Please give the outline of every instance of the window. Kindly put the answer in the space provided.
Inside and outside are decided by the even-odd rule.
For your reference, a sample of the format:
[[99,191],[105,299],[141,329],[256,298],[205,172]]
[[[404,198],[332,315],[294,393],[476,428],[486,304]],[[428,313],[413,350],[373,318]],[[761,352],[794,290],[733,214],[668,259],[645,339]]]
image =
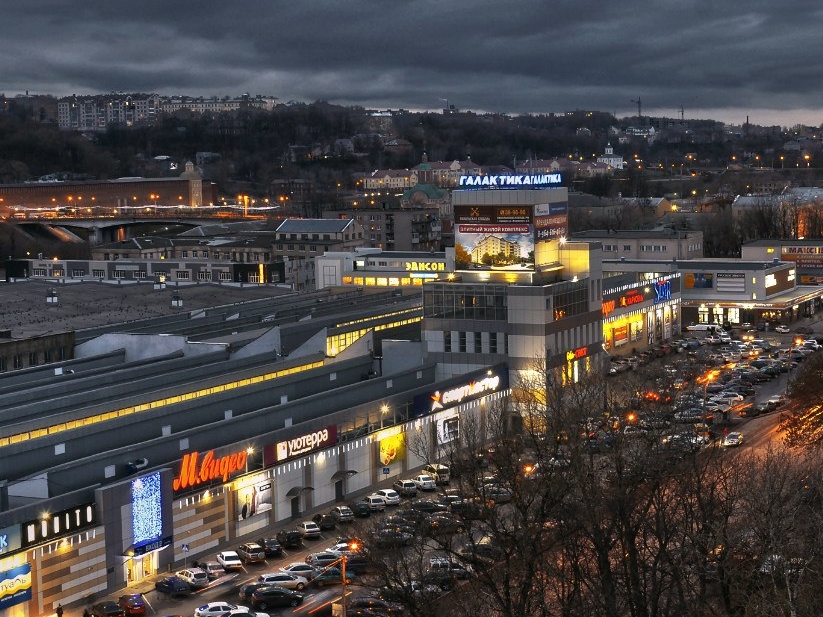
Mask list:
[[292,251],[295,250],[295,245],[293,244],[289,244],[288,246],[288,250]]
[[38,277],[45,277],[46,275],[46,270],[43,268],[34,268],[33,271],[33,276]]
[[231,281],[231,274],[228,272],[223,271],[219,273],[219,280],[222,281]]
[[204,259],[209,257],[209,253],[207,250],[203,250],[205,251],[202,251],[202,256]]
[[113,278],[116,279],[125,279],[126,277],[126,271],[120,270],[115,270],[113,274]]
[[626,251],[631,251],[631,245],[623,245],[623,250]]
[[175,276],[177,280],[189,280],[190,278],[190,272],[185,270],[179,270],[175,271]]
[[444,343],[444,352],[448,353],[452,352],[452,348],[451,333],[450,331],[443,331]]
[[14,369],[21,369],[22,367],[22,358],[20,354],[15,354],[13,357],[13,365]]
[[497,342],[498,334],[497,332],[489,332],[489,353],[496,354],[498,350]]
[[474,332],[474,353],[482,353],[482,332]]
[[315,245],[310,245],[309,250],[313,253],[317,252],[317,246]]
[[133,278],[136,279],[145,279],[146,277],[146,271],[139,270],[133,272]]
[[52,276],[59,277],[63,277],[64,273],[63,269],[59,268],[55,268],[52,273]]
[[198,252],[196,251],[192,251],[192,256],[193,258],[197,258],[198,256]]
[[85,274],[84,270],[80,269],[73,269],[71,274],[72,278],[82,278]]
[[48,363],[52,362],[52,352],[50,349],[46,349],[45,351],[44,349],[44,363]]
[[207,281],[211,280],[210,272],[206,271],[202,271],[198,272],[198,280],[203,281]]
[[0,357],[0,372],[5,372],[8,370],[5,357]]
[[105,278],[106,276],[105,270],[98,269],[94,269],[93,272],[93,277],[96,278]]
[[109,259],[110,261],[110,254],[108,253],[104,253],[104,260],[108,261]]
[[37,366],[38,362],[38,356],[37,352],[30,352],[29,355],[29,366]]
[[458,333],[459,335],[459,352],[466,352],[467,348],[467,333],[464,331],[462,331]]

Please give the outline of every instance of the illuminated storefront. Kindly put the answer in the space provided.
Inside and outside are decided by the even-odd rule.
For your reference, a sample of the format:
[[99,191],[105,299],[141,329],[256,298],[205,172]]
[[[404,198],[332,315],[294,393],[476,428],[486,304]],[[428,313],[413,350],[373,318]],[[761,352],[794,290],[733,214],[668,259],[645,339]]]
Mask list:
[[420,252],[382,251],[378,249],[361,249],[351,252],[328,252],[316,258],[317,288],[332,287],[389,287],[393,288],[418,287],[427,281],[448,279],[454,272],[454,249],[450,248],[445,252]]
[[603,321],[603,339],[606,350],[635,349],[667,341],[680,335],[680,273],[672,273],[638,281],[636,275],[632,274],[613,277],[604,280],[604,290],[602,307]]

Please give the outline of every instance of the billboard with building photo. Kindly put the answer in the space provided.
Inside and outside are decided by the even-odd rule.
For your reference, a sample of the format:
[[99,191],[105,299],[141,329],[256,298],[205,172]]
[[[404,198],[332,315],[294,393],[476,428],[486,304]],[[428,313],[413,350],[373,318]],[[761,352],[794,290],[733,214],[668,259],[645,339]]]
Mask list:
[[524,205],[504,206],[493,206],[485,205],[469,206],[454,206],[455,225],[455,255],[456,267],[460,269],[534,269],[534,228],[532,220],[532,208]]

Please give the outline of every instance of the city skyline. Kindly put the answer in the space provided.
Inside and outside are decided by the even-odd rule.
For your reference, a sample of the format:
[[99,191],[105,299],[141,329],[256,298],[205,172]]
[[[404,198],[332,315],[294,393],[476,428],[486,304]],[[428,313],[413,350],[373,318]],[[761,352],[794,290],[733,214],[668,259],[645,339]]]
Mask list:
[[341,105],[381,109],[438,110],[451,105],[463,110],[517,114],[561,112],[582,109],[610,112],[619,117],[642,115],[711,119],[738,124],[819,126],[823,120],[817,59],[823,46],[816,30],[823,12],[817,3],[795,0],[778,5],[763,0],[748,3],[668,2],[653,8],[636,0],[588,7],[570,1],[545,4],[531,0],[509,7],[483,0],[446,4],[425,0],[402,4],[363,1],[354,6],[318,0],[312,3],[264,3],[242,0],[234,5],[144,2],[139,12],[125,14],[117,4],[95,3],[79,9],[50,0],[37,0],[8,7],[0,28],[7,51],[0,60],[0,91],[10,96],[26,93],[62,96],[126,91],[205,96],[270,95],[285,103],[323,101]]

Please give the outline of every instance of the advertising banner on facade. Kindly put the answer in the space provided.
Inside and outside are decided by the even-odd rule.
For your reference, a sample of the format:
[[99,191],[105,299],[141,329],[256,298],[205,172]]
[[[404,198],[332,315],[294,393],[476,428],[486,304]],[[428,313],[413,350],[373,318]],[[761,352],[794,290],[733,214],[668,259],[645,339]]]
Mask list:
[[0,573],[0,611],[24,602],[31,600],[32,596],[31,564],[25,564],[23,565]]
[[714,273],[698,272],[687,272],[683,274],[684,287],[687,289],[712,289],[714,285]]
[[405,459],[406,453],[405,432],[398,432],[398,433],[385,437],[379,441],[379,452],[378,456],[380,466],[385,467],[396,461],[399,462]]
[[444,445],[456,441],[459,437],[459,417],[456,413],[451,415],[437,420],[437,439],[438,445]]
[[322,449],[337,443],[337,425],[330,425],[322,429],[297,436],[291,439],[279,442],[273,446],[264,446],[264,465],[267,466]]
[[236,514],[238,520],[244,520],[248,518],[268,512],[272,509],[272,484],[270,480],[265,482],[249,485],[234,491],[236,499]]
[[534,267],[534,229],[532,223],[532,208],[528,206],[464,206],[454,206],[455,216],[455,260],[458,268],[519,269]]

